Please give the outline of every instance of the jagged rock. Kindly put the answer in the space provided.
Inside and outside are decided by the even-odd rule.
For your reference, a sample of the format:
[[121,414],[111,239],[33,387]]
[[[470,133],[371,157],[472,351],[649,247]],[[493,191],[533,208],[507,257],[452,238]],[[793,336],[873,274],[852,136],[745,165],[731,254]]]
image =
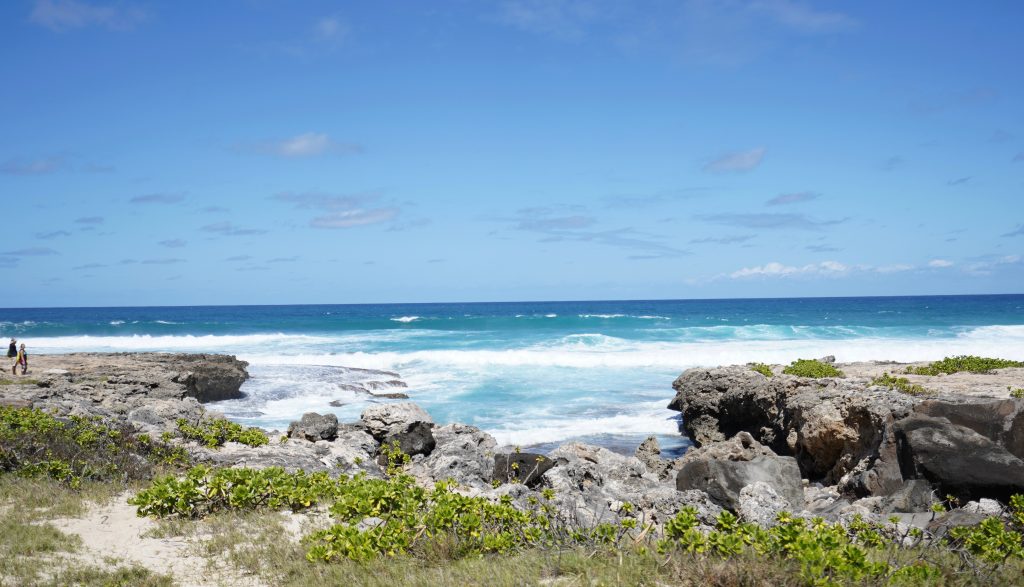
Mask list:
[[292,421],[288,427],[287,436],[291,438],[303,439],[312,442],[320,440],[332,440],[337,437],[338,427],[338,420],[336,414],[327,414],[323,415],[311,412],[304,414],[299,421]]
[[657,475],[658,478],[662,480],[668,479],[675,470],[675,462],[660,458],[660,448],[656,436],[649,436],[638,447],[635,452],[635,457],[642,462],[650,473]]
[[971,526],[975,526],[984,521],[987,515],[980,513],[966,511],[962,509],[956,509],[944,513],[940,515],[927,525],[927,530],[937,536],[943,536],[947,534],[949,530],[956,527]]
[[924,478],[937,485],[943,494],[952,494],[964,499],[985,497],[1007,500],[1011,494],[1024,492],[1024,461],[1012,454],[1004,447],[968,427],[956,425],[944,418],[937,418],[920,414],[915,414],[895,424],[901,469],[905,478]]
[[792,504],[776,492],[771,485],[762,481],[757,481],[740,489],[737,509],[737,513],[743,521],[751,522],[763,527],[771,527],[776,525],[776,517],[778,513],[785,511],[792,511]]
[[935,492],[926,480],[908,480],[899,489],[887,496],[880,498],[877,511],[884,514],[895,513],[927,512],[936,500]]
[[492,480],[502,483],[520,483],[529,487],[535,487],[540,481],[541,476],[553,466],[552,460],[541,454],[521,452],[494,454],[493,463]]
[[743,487],[758,481],[768,482],[790,505],[790,512],[803,510],[803,490],[800,471],[794,458],[777,456],[746,433],[742,432],[729,441],[708,445],[684,455],[682,467],[676,478],[676,488],[680,490],[698,489],[707,493],[716,503],[735,511],[739,505],[739,494]]
[[341,407],[345,405],[346,405],[344,401],[338,400],[331,400],[328,405],[332,407]]
[[978,501],[967,502],[961,509],[967,512],[980,514],[986,516],[999,516],[1003,514],[1003,506],[997,501],[985,498],[983,498]]
[[495,438],[475,427],[462,424],[450,424],[432,429],[435,447],[425,459],[412,465],[412,472],[419,477],[436,480],[453,479],[458,483],[472,487],[480,487],[489,486],[494,468],[493,452],[496,445]]
[[246,369],[248,363],[227,355],[198,354],[194,355],[177,355],[178,359],[189,372],[178,381],[186,386],[188,394],[201,402],[220,401],[245,397],[240,388],[248,376]]
[[381,443],[390,444],[397,441],[402,451],[409,455],[428,454],[434,449],[436,442],[431,431],[434,425],[433,420],[424,410],[414,403],[404,403],[375,405],[367,408],[361,415],[361,421],[371,435]]
[[408,399],[409,397],[406,393],[400,392],[391,392],[379,393],[367,392],[373,397],[385,399]]

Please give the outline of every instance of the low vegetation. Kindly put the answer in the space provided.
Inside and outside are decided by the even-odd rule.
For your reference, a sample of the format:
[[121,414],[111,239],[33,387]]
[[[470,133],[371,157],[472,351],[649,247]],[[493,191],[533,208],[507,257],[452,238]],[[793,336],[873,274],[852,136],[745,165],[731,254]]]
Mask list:
[[1024,367],[1024,362],[1003,359],[982,357],[967,355],[947,357],[940,361],[933,362],[928,365],[919,367],[907,367],[907,373],[912,374],[934,376],[942,374],[951,374],[960,372],[987,373],[995,369],[1014,367]]
[[1024,399],[1024,388],[1013,388],[1008,385],[1008,389],[1010,397],[1018,399]]
[[185,439],[197,441],[209,448],[217,448],[223,446],[227,441],[236,442],[255,447],[267,444],[269,439],[265,432],[259,428],[249,427],[244,427],[237,423],[229,421],[223,418],[212,418],[202,420],[197,424],[193,425],[183,418],[176,421],[178,430]]
[[85,481],[121,481],[150,479],[155,465],[182,464],[188,459],[181,449],[133,432],[130,428],[104,423],[98,419],[75,416],[60,418],[37,409],[0,407],[0,472],[13,472],[24,477],[49,477],[76,489]]
[[927,391],[923,386],[912,383],[905,377],[892,377],[889,373],[885,373],[881,376],[871,380],[870,385],[884,387],[891,390],[895,390],[912,395],[918,395],[927,393]]
[[[586,579],[585,584],[642,584],[663,581],[706,583],[710,568],[719,584],[756,583],[771,578],[771,584],[833,585],[852,584],[956,584],[1003,581],[1020,575],[1024,567],[1024,496],[1013,497],[1009,519],[991,518],[978,527],[953,530],[946,537],[933,537],[920,530],[889,523],[869,523],[858,517],[846,526],[781,513],[772,529],[741,522],[735,515],[723,511],[710,531],[702,529],[695,509],[686,507],[664,525],[662,532],[639,517],[629,503],[620,506],[621,521],[585,528],[564,517],[554,505],[555,493],[549,489],[519,509],[508,495],[496,502],[457,493],[452,482],[439,482],[432,488],[421,487],[402,469],[408,458],[394,449],[388,450],[388,478],[371,479],[362,474],[340,478],[273,471],[193,469],[183,480],[160,479],[133,499],[142,515],[188,520],[208,516],[206,524],[229,519],[205,545],[223,544],[228,559],[276,584],[299,584],[310,581],[356,582],[360,584],[523,584],[565,576]],[[252,517],[255,511],[276,509],[299,510],[319,505],[328,509],[334,524],[311,531],[298,545],[270,538],[280,533],[280,519],[274,516]],[[254,530],[247,525],[261,528],[267,539],[252,539]]]
[[830,364],[815,360],[797,359],[783,369],[783,373],[800,377],[814,378],[839,377],[845,377],[844,373]]
[[774,374],[770,366],[766,364],[762,363],[750,363],[749,365],[752,370],[765,376],[771,378]]

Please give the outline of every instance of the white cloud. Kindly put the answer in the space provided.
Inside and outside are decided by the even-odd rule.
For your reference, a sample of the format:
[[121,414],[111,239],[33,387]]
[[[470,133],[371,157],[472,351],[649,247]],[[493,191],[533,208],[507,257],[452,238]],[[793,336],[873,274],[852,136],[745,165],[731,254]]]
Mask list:
[[112,30],[130,30],[148,18],[148,14],[140,8],[121,4],[111,5],[93,4],[78,0],[37,0],[29,17],[30,21],[57,32],[92,26],[99,26]]
[[353,143],[345,143],[334,141],[325,133],[307,132],[287,139],[266,141],[240,146],[239,149],[245,151],[253,151],[272,155],[284,158],[299,158],[323,155],[328,153],[343,154],[351,154],[363,152],[361,146]]
[[942,259],[934,259],[929,261],[927,265],[932,268],[945,268],[950,267],[954,265],[954,263],[948,260]]
[[328,42],[339,42],[344,40],[348,35],[350,31],[349,25],[337,16],[330,16],[321,18],[314,23],[313,32],[317,40]]
[[800,203],[816,199],[821,195],[814,192],[798,192],[796,193],[789,193],[781,194],[767,201],[765,205],[773,206]]
[[704,171],[715,173],[724,173],[743,172],[752,170],[760,165],[766,153],[766,148],[762,147],[758,147],[750,150],[732,152],[724,154],[708,163],[703,167]]
[[315,218],[309,223],[313,228],[349,228],[389,221],[395,218],[399,214],[399,209],[395,207],[372,209],[356,209],[336,212]]
[[845,274],[850,271],[850,267],[835,261],[826,261],[821,263],[798,266],[788,266],[774,261],[761,266],[742,268],[730,274],[729,278],[738,279],[756,277],[787,277],[803,275],[816,275],[833,276]]
[[40,175],[52,173],[61,169],[64,165],[63,158],[58,156],[31,160],[24,160],[12,159],[0,164],[0,172],[12,175]]
[[912,265],[904,264],[892,264],[874,268],[877,273],[885,274],[903,272],[910,271],[916,268]]

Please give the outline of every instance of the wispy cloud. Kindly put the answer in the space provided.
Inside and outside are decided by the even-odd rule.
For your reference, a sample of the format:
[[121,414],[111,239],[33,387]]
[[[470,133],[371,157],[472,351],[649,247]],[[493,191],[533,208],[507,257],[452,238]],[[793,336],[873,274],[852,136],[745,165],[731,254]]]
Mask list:
[[1007,237],[1024,236],[1024,224],[1018,224],[1016,228],[1008,232],[1001,235],[1003,237]]
[[751,229],[785,229],[808,230],[819,230],[823,227],[840,224],[848,219],[828,220],[818,220],[810,218],[804,214],[786,213],[720,213],[721,214],[698,215],[697,219],[707,222]]
[[226,258],[225,261],[232,262],[238,262],[250,260],[253,258],[249,255],[238,255]]
[[1019,267],[1024,266],[1024,259],[1019,255],[983,255],[981,256],[972,258],[968,264],[964,267],[964,271],[973,275],[990,275],[996,271],[1010,267]]
[[19,258],[13,257],[8,257],[0,256],[0,268],[13,268],[17,266],[20,260]]
[[756,237],[753,235],[734,235],[732,236],[712,237],[708,237],[693,239],[689,240],[689,244],[720,244],[725,245],[746,242]]
[[736,173],[749,171],[754,169],[760,165],[767,151],[765,147],[759,147],[753,149],[742,151],[737,151],[724,154],[707,163],[703,168],[704,171],[715,173]]
[[242,151],[248,151],[265,154],[287,159],[296,159],[331,154],[340,155],[357,154],[363,151],[362,146],[357,144],[335,141],[327,133],[308,132],[288,138],[271,140],[241,145],[237,148]]
[[809,34],[824,34],[849,31],[858,27],[859,23],[856,19],[843,13],[825,10],[820,10],[808,4],[789,0],[755,0],[749,4],[751,10],[762,13],[778,23],[794,31]]
[[142,264],[151,265],[168,265],[182,263],[186,262],[186,259],[176,258],[154,258],[150,259],[146,259],[141,261]]
[[780,194],[766,202],[766,206],[775,206],[799,203],[813,200],[820,197],[820,193],[806,191],[804,192],[788,193]]
[[172,193],[151,193],[132,197],[128,202],[135,204],[173,204],[181,202],[185,199],[184,195]]
[[200,212],[207,213],[222,213],[231,212],[228,208],[220,206],[207,206],[200,209]]
[[904,166],[905,162],[905,158],[898,156],[892,156],[887,158],[882,162],[881,167],[882,171],[890,172],[894,171]]
[[74,29],[95,26],[117,31],[130,30],[148,19],[148,13],[136,6],[131,6],[121,2],[114,4],[103,4],[91,3],[79,0],[37,0],[29,17],[31,22],[46,27],[58,33]]
[[89,263],[73,267],[72,270],[79,271],[107,267],[107,265],[98,263]]
[[36,233],[35,236],[39,239],[46,240],[58,237],[67,236],[71,236],[71,233],[65,230],[59,230],[50,232],[42,233]]
[[340,43],[347,39],[351,31],[350,25],[338,15],[332,15],[318,18],[313,26],[313,35],[316,40],[320,42],[334,44]]
[[11,159],[6,161],[0,165],[0,172],[11,175],[27,176],[32,175],[43,175],[56,172],[64,167],[64,161],[63,157],[57,156],[43,158],[26,160],[27,159]]
[[344,229],[393,221],[400,214],[400,208],[395,205],[380,205],[381,195],[375,192],[336,195],[313,192],[300,193],[284,192],[275,195],[274,198],[280,201],[290,203],[296,208],[302,209],[319,210],[322,214],[313,218],[310,222],[310,227],[328,229]]
[[540,242],[560,242],[564,241],[589,242],[639,252],[628,257],[632,259],[648,259],[666,257],[676,257],[691,253],[663,243],[656,237],[636,230],[631,227],[603,230],[592,230],[596,220],[575,207],[568,208],[575,214],[565,214],[565,209],[544,207],[520,209],[512,220],[514,229],[544,235]]
[[598,7],[595,3],[587,0],[513,0],[502,3],[497,20],[516,29],[564,41],[574,41],[583,37],[589,24],[603,17],[607,6]]
[[1014,157],[1011,162],[1024,162],[1024,152],[1021,152],[1014,156]]
[[5,256],[17,257],[32,256],[43,256],[58,255],[59,253],[54,249],[47,247],[31,247],[0,253]]
[[89,217],[83,217],[79,218],[74,221],[77,224],[93,226],[97,226],[102,224],[106,221],[103,217],[95,216],[91,216]]
[[187,241],[181,239],[175,238],[177,239],[171,239],[159,241],[158,244],[165,247],[170,248],[179,248],[183,247],[187,245]]
[[228,221],[224,221],[203,226],[199,229],[205,232],[214,233],[224,236],[248,236],[266,234],[268,231],[261,229],[239,227]]
[[291,256],[289,257],[279,257],[270,259],[266,262],[271,263],[292,263],[298,261],[299,257],[297,256]]
[[614,194],[601,198],[607,208],[628,208],[632,209],[644,207],[650,207],[675,202],[699,198],[707,192],[708,188],[699,187],[665,191],[649,194]]
[[819,245],[815,244],[806,246],[805,249],[809,251],[818,253],[835,252],[841,251],[842,249],[833,246],[827,245]]
[[947,181],[947,186],[957,186],[965,184],[973,178],[970,176],[966,176]]
[[933,259],[928,262],[927,266],[931,268],[947,268],[953,266],[954,264],[953,262],[945,259]]

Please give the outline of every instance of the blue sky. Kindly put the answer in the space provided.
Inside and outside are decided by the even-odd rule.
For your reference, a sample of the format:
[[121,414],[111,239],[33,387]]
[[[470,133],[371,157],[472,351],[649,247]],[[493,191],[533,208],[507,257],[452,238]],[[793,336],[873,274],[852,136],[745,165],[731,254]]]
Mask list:
[[7,212],[0,264],[6,275],[0,307],[50,306],[311,303],[1003,293],[1024,292],[1024,41],[1021,2],[810,2],[794,0],[624,2],[556,0],[337,3],[264,0],[209,2],[39,0],[1,3],[0,187]]

